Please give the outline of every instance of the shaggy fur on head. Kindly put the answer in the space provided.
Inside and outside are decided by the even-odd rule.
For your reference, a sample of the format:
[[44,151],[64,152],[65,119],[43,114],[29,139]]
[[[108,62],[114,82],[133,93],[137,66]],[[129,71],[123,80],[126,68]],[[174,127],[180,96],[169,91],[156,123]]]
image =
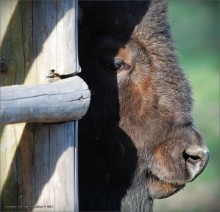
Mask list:
[[82,70],[81,76],[88,84],[92,92],[91,104],[87,115],[80,121],[79,136],[79,182],[80,210],[101,211],[116,211],[120,210],[128,212],[151,211],[153,198],[163,198],[171,195],[183,188],[186,183],[194,179],[203,169],[207,161],[206,148],[200,135],[192,125],[191,109],[192,103],[190,86],[186,79],[178,62],[173,43],[167,18],[167,2],[163,0],[153,0],[149,1],[79,1],[80,12],[79,29],[79,57]]

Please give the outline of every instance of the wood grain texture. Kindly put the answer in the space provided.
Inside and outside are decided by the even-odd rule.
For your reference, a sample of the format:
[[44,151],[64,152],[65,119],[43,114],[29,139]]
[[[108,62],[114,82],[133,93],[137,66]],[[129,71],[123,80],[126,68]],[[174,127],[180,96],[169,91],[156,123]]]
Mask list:
[[78,120],[85,115],[88,109],[90,101],[90,92],[86,83],[82,79],[77,76],[69,78],[54,83],[44,84],[32,86],[25,86],[21,85],[1,87],[0,90],[0,124],[4,124],[24,122],[62,122],[67,121]]
[[[0,172],[1,210],[20,211],[77,211],[75,204],[77,200],[76,188],[74,180],[75,176],[75,160],[77,149],[75,146],[77,121],[72,121],[65,123],[55,123],[51,124],[47,123],[24,123],[4,125],[0,125]],[[76,24],[76,0],[64,0],[60,1],[56,0],[31,1],[17,0],[0,0],[0,62],[5,62],[8,71],[0,74],[0,82],[1,90],[3,86],[20,85],[34,86],[48,83],[48,73],[52,68],[57,73],[61,75],[67,75],[78,70],[77,51],[74,50],[75,41],[73,37],[69,37],[75,34],[77,29]],[[68,28],[67,21],[71,20],[72,26]],[[66,102],[71,96],[65,95]],[[70,46],[69,43],[74,42]],[[47,105],[45,102],[41,104]]]

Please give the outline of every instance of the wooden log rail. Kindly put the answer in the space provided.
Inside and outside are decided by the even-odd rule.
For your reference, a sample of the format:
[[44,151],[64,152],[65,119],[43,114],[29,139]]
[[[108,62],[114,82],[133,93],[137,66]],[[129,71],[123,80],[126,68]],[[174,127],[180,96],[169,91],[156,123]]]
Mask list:
[[74,76],[66,79],[61,80],[57,82],[52,83],[35,85],[27,86],[23,85],[19,85],[0,87],[0,124],[4,124],[24,122],[62,122],[67,121],[78,120],[85,115],[88,109],[90,101],[90,92],[86,83],[78,76]]
[[[86,112],[89,106],[90,98],[90,92],[85,82],[77,76],[62,79],[66,77],[76,75],[79,71],[77,39],[78,29],[78,12],[77,0],[43,0],[39,1],[33,0],[0,0],[0,101],[0,211],[51,211],[78,211],[78,160],[78,140],[77,131],[78,121]],[[50,70],[54,73],[48,81],[60,80],[57,82],[44,84]],[[18,122],[31,122],[27,123],[9,124]],[[44,122],[54,122],[48,124]]]

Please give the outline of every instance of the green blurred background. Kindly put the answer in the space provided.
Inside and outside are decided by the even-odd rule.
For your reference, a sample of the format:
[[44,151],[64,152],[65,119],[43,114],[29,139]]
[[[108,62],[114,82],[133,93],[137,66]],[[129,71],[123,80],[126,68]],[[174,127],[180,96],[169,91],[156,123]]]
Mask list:
[[220,59],[220,6],[218,0],[169,0],[169,12],[173,35],[177,47],[177,51],[180,57],[180,62],[188,79],[192,83],[194,103],[193,114],[196,125],[202,134],[209,149],[210,153],[210,158],[208,166],[200,176],[193,182],[187,185],[183,190],[171,197],[161,200],[154,201],[154,212],[162,212],[166,211],[173,212],[183,212],[187,211],[198,212],[220,212],[220,154],[219,125],[219,81]]

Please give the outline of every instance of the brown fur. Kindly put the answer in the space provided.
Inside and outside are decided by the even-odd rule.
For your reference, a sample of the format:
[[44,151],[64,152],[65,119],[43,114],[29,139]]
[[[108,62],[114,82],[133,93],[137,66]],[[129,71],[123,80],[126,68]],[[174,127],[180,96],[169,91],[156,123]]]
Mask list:
[[80,123],[79,140],[79,170],[80,206],[81,210],[110,210],[135,211],[151,211],[153,198],[163,198],[169,196],[183,188],[186,183],[194,179],[203,169],[207,162],[207,149],[201,137],[192,125],[191,109],[192,107],[191,90],[179,64],[174,48],[167,17],[167,3],[163,0],[154,0],[150,1],[123,1],[111,2],[105,1],[97,2],[80,2],[80,7],[83,12],[83,16],[79,26],[79,37],[80,63],[82,67],[82,76],[88,84],[93,94],[89,111]]

